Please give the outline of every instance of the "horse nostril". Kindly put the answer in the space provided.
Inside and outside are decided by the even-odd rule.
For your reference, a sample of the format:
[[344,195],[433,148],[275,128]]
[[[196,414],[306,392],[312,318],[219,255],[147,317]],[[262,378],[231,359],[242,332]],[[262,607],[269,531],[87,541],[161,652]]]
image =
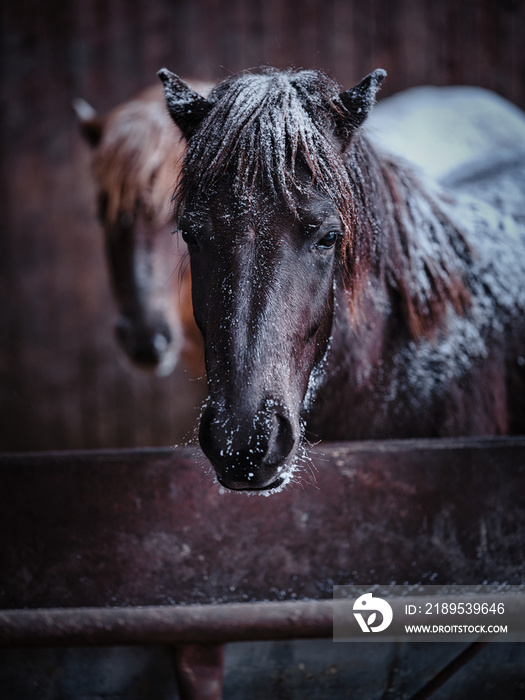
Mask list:
[[117,340],[119,344],[123,349],[127,351],[127,347],[131,333],[132,324],[127,318],[123,317],[119,317],[115,325],[115,333]]
[[296,442],[295,432],[289,419],[281,414],[275,414],[273,418],[273,428],[271,433],[265,459],[267,466],[275,468],[284,464],[294,449]]
[[136,362],[136,363],[145,367],[154,367],[160,362],[160,358],[154,347],[151,345],[140,344],[142,345],[135,346],[129,354],[132,360]]
[[207,406],[201,417],[199,429],[199,442],[204,453],[216,467],[217,456],[221,454],[221,448],[214,436],[214,432],[213,427],[215,423],[215,412],[211,406]]

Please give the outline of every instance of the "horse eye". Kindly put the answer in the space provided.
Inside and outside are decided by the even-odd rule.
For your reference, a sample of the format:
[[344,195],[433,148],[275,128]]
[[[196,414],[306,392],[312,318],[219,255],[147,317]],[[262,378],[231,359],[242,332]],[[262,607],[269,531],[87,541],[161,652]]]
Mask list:
[[318,241],[316,245],[318,249],[324,250],[328,250],[334,247],[337,239],[337,232],[329,232]]
[[181,235],[183,240],[187,245],[189,248],[196,247],[198,246],[196,239],[186,230],[182,230],[181,228]]

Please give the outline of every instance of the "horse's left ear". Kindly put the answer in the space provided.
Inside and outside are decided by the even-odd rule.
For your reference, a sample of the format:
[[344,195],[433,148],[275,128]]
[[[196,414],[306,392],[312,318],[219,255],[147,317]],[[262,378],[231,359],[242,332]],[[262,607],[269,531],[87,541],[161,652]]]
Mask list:
[[96,148],[101,141],[103,129],[103,121],[98,115],[94,108],[82,98],[75,98],[72,103],[72,108],[76,115],[82,135],[92,148]]
[[163,83],[166,102],[170,115],[175,123],[181,130],[188,141],[210,110],[212,106],[210,102],[196,92],[178,76],[164,67],[157,74]]
[[345,117],[342,131],[346,133],[347,136],[352,134],[364,121],[370,112],[376,101],[376,95],[381,85],[387,74],[385,70],[381,69],[377,69],[364,78],[354,87],[344,92],[340,93],[339,97],[345,108],[347,113]]

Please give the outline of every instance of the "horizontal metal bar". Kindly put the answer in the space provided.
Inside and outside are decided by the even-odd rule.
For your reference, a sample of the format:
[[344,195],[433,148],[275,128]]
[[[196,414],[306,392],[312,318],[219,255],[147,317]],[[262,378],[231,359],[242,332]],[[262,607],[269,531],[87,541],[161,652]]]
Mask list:
[[[220,644],[237,641],[318,638],[331,638],[334,633],[334,621],[345,624],[352,619],[352,598],[314,601],[273,601],[200,605],[159,606],[104,608],[47,608],[0,611],[0,647],[27,646],[161,644]],[[404,625],[408,620],[412,626],[424,626],[433,623],[452,625],[487,623],[487,613],[464,614],[434,613],[431,617],[421,601],[431,601],[435,610],[441,609],[444,603],[458,602],[458,593],[434,595],[430,598],[408,595],[390,597],[389,602],[394,613],[393,636],[404,635]],[[464,602],[489,606],[497,601],[504,603],[504,614],[490,620],[507,624],[511,619],[514,632],[523,629],[524,599],[522,592],[508,592],[497,597],[489,592],[465,596]],[[360,638],[360,632],[355,625],[355,639]],[[414,611],[407,619],[407,605]],[[350,633],[350,628],[345,627],[345,637]],[[340,623],[337,634],[341,634]]]
[[321,601],[294,601],[177,606],[155,606],[135,608],[89,608],[14,610],[0,612],[0,647],[33,646],[124,645],[135,644],[215,643],[255,640],[314,638],[330,638],[333,633],[333,607],[339,601],[325,600]]

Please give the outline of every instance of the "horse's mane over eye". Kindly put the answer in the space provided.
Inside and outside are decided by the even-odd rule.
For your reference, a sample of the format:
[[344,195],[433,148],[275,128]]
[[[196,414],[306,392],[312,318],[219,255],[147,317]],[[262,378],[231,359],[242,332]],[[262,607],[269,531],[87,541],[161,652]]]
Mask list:
[[210,191],[226,172],[233,175],[235,191],[240,196],[249,194],[256,185],[263,187],[269,194],[284,202],[295,212],[297,196],[313,184],[332,199],[349,234],[353,217],[352,195],[340,145],[333,137],[337,118],[344,110],[340,102],[338,84],[319,71],[281,71],[265,68],[235,76],[220,83],[209,96],[212,109],[189,144],[182,177],[177,190],[177,216],[181,215],[188,196],[198,196]]

